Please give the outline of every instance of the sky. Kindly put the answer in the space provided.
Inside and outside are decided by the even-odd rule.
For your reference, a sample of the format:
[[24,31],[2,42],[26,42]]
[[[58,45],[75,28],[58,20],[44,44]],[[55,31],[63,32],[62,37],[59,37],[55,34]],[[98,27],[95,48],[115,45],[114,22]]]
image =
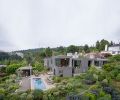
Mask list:
[[74,45],[86,45],[84,44],[93,45],[97,40],[106,39],[111,41],[119,42],[120,38],[120,0],[0,0],[0,50],[9,51],[16,50],[31,49],[29,48],[52,47],[65,46]]

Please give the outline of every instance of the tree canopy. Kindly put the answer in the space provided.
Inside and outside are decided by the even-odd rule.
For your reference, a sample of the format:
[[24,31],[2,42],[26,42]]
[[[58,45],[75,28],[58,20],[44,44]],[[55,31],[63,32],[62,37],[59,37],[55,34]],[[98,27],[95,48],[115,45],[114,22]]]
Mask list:
[[109,45],[110,44],[109,41],[108,41],[104,39],[100,40],[102,41],[97,41],[96,44],[96,49],[99,51],[101,51],[105,49],[105,45]]
[[72,53],[79,52],[79,47],[78,47],[74,45],[71,45],[67,47],[67,51],[68,53]]
[[90,51],[90,49],[88,45],[86,44],[84,47],[84,51],[85,53],[89,53]]
[[46,57],[51,57],[52,55],[52,49],[49,47],[45,49],[45,53]]

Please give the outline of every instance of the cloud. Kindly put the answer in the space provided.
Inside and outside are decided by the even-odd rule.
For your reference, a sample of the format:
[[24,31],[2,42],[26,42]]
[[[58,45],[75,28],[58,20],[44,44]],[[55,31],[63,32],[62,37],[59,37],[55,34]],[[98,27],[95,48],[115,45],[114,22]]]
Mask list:
[[11,38],[9,38],[9,34],[8,34],[6,30],[5,32],[5,30],[0,24],[0,50],[7,51],[9,51],[17,49],[17,46],[13,45],[15,44],[11,42]]
[[5,36],[0,37],[1,40],[1,37],[4,41],[3,45],[9,45],[8,49],[9,48],[24,49],[40,47],[46,47],[48,46],[53,47],[62,45],[65,46],[72,44],[79,45],[83,45],[87,43],[87,44],[91,45],[97,41],[97,40],[105,38],[105,39],[112,40],[117,40],[119,35],[120,23],[120,19],[119,21],[120,15],[120,5],[119,7],[120,1],[116,0],[74,0],[76,1],[70,0],[62,0],[58,1],[54,0],[0,0],[0,22],[2,27],[1,29],[5,31],[4,32],[0,32]]

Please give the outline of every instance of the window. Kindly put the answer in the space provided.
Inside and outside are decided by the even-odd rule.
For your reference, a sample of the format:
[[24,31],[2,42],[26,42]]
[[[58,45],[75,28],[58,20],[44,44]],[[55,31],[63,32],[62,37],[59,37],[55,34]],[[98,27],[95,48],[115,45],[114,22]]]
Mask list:
[[99,66],[99,61],[96,61],[94,62],[95,66]]
[[55,60],[56,66],[60,66],[60,59],[57,59]]
[[60,75],[62,72],[63,74],[63,70],[59,70]]
[[107,63],[107,61],[103,61],[103,65]]
[[81,65],[81,61],[79,60],[74,60],[74,67],[80,67]]
[[63,58],[65,59],[61,59],[61,67],[64,66],[69,66],[69,58]]
[[69,66],[69,58],[65,58],[61,59],[58,58],[55,60],[56,66],[61,67],[65,66],[63,67],[68,66]]
[[92,63],[92,61],[88,61],[88,67],[91,67]]

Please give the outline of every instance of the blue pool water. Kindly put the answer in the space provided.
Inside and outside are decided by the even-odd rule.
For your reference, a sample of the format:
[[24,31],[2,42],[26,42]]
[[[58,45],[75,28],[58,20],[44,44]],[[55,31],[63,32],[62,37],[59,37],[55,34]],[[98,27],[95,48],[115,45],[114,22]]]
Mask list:
[[44,90],[46,88],[44,83],[43,82],[40,78],[33,78],[34,86],[35,90],[36,89]]

